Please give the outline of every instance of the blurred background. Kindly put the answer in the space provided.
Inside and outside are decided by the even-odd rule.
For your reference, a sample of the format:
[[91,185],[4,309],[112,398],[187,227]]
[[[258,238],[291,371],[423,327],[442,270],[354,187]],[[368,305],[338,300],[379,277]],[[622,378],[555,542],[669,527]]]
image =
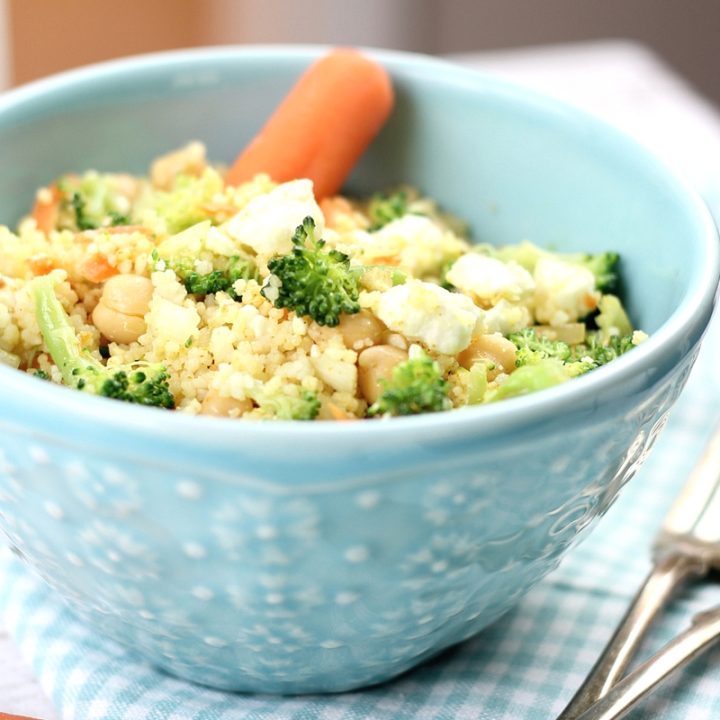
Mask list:
[[59,70],[114,57],[150,51],[213,44],[297,42],[365,45],[444,54],[619,37],[639,41],[653,50],[706,95],[720,104],[720,78],[716,50],[720,37],[720,0],[243,0],[12,0],[0,0],[0,38],[5,38],[0,56],[0,87],[12,86]]

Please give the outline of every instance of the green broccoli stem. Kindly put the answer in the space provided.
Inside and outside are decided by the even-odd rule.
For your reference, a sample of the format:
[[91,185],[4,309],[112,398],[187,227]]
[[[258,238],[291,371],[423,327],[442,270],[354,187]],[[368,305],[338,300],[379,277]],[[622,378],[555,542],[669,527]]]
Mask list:
[[144,363],[129,366],[108,368],[83,350],[68,317],[55,293],[54,281],[48,276],[34,279],[32,287],[36,309],[36,319],[48,351],[60,371],[65,385],[85,392],[128,402],[171,409],[176,405],[167,381],[167,370],[161,365],[148,365]]
[[82,364],[81,348],[76,334],[62,305],[55,294],[55,284],[50,276],[42,276],[33,280],[33,289],[37,321],[48,351],[61,373],[65,385],[73,385],[74,373]]

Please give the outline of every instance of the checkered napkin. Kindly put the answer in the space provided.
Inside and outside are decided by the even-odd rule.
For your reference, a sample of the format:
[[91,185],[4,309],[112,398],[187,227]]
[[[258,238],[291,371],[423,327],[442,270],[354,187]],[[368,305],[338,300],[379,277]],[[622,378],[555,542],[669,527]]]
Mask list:
[[[715,318],[691,379],[648,461],[584,544],[573,551],[555,572],[533,589],[514,610],[482,634],[391,683],[367,690],[340,695],[285,698],[228,694],[187,684],[161,673],[121,647],[99,637],[75,618],[50,590],[7,552],[0,557],[0,614],[63,720],[341,720],[426,720],[544,720],[554,718],[580,684],[615,627],[649,567],[649,547],[656,530],[718,420],[717,352],[720,347],[720,316]],[[633,720],[649,718],[708,720],[720,718],[720,650],[691,664],[629,716]],[[650,653],[677,633],[693,614],[720,601],[719,589],[704,585],[678,598],[645,649]]]

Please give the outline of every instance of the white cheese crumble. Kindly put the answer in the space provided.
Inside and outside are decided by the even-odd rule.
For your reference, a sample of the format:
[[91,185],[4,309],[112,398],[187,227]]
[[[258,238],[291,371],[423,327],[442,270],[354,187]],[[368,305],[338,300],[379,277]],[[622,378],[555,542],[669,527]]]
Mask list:
[[519,331],[533,324],[532,313],[526,305],[515,303],[503,299],[488,310],[479,309],[479,330],[484,334],[500,333],[504,335]]
[[289,253],[292,249],[292,237],[298,225],[302,223],[305,217],[311,216],[315,222],[318,234],[322,235],[324,228],[324,217],[314,197],[312,180],[301,179],[280,184],[268,193],[254,197],[245,207],[223,225],[221,229],[235,241],[254,250],[258,255],[266,258]]
[[366,265],[390,265],[417,278],[430,277],[438,277],[447,263],[454,260],[469,249],[468,243],[427,216],[408,214],[389,223],[378,230],[371,232],[361,229],[357,229],[341,234],[332,230],[326,231],[325,237],[329,245],[347,254],[357,262]]
[[153,336],[183,344],[197,333],[200,322],[200,316],[194,308],[176,304],[162,297],[157,297],[152,300],[150,312],[146,316],[149,331]]
[[539,258],[535,267],[534,276],[536,286],[534,303],[537,322],[558,325],[574,322],[585,316],[596,307],[601,295],[595,288],[595,278],[592,272],[584,267],[549,256]]
[[435,284],[418,280],[411,280],[391,288],[381,293],[364,293],[364,302],[391,331],[399,333],[412,341],[420,342],[430,349],[444,354],[453,355],[459,353],[468,346],[477,326],[480,311],[468,296],[450,292]]
[[318,376],[325,383],[337,391],[355,394],[357,387],[357,368],[356,363],[357,355],[354,351],[341,347],[331,346],[316,354],[311,352],[311,362]]
[[447,280],[460,290],[473,298],[481,307],[488,308],[494,306],[502,299],[515,303],[529,301],[535,288],[535,282],[531,274],[516,262],[512,260],[506,263],[490,257],[474,253],[468,253],[457,260],[446,274]]

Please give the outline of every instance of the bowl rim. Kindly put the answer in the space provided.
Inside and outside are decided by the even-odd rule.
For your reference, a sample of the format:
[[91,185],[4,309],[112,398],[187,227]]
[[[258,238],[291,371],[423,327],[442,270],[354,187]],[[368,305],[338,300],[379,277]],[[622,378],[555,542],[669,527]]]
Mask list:
[[[469,87],[472,91],[490,91],[544,114],[562,114],[567,122],[581,122],[619,146],[666,184],[694,222],[698,251],[695,272],[679,305],[657,331],[637,348],[602,368],[541,392],[480,406],[470,406],[449,411],[365,422],[310,422],[271,420],[245,420],[238,422],[135,405],[97,397],[57,385],[39,382],[31,375],[0,364],[0,392],[20,392],[27,403],[58,414],[117,428],[130,426],[160,436],[206,439],[211,436],[215,444],[249,432],[262,440],[290,432],[299,441],[311,441],[320,437],[340,440],[350,436],[363,441],[383,436],[412,433],[415,438],[432,437],[441,424],[444,430],[471,431],[477,435],[514,425],[524,425],[556,415],[591,398],[598,399],[609,389],[653,370],[673,357],[673,349],[688,328],[695,328],[699,337],[707,327],[700,322],[705,311],[709,317],[715,299],[720,271],[720,248],[715,220],[695,189],[634,138],[588,112],[506,80],[439,58],[402,51],[357,47],[393,70],[402,68],[420,71],[424,77]],[[97,63],[46,77],[0,94],[0,112],[43,98],[49,92],[60,92],[75,86],[148,70],[173,71],[220,61],[290,61],[307,64],[332,46],[318,45],[264,45],[202,47],[149,53]]]

